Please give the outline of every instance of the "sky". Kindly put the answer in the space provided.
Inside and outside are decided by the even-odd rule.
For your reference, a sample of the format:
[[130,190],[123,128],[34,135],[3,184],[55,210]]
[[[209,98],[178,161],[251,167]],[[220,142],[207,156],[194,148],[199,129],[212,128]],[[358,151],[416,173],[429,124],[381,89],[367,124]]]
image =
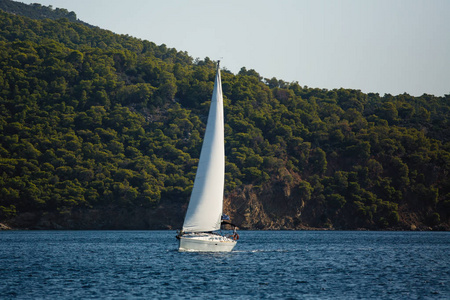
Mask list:
[[358,89],[363,92],[396,95],[406,93],[417,97],[425,93],[439,96],[450,95],[450,0],[277,0],[126,0],[18,0],[24,3],[37,3],[74,11],[80,20],[120,34],[125,34],[186,52],[193,58],[221,60],[221,66],[236,74],[243,67],[256,70],[264,79],[274,77],[288,82],[297,82],[302,86],[327,89],[344,88]]

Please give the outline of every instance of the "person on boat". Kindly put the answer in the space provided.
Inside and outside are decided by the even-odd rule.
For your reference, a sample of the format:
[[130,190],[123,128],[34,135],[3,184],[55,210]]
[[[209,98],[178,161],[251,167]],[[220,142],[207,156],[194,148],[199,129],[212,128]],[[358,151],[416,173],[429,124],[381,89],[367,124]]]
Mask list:
[[239,238],[239,233],[238,235],[237,231],[235,226],[233,229],[233,236],[232,234],[233,240],[236,240],[236,242]]

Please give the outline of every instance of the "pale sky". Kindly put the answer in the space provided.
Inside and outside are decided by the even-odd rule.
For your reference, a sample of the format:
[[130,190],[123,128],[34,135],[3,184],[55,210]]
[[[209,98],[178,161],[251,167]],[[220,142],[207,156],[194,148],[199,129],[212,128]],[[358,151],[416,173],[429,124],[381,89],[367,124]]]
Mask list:
[[75,12],[80,20],[120,34],[125,34],[187,52],[194,58],[222,59],[221,65],[236,74],[244,66],[248,69],[255,69],[262,77],[282,79],[287,82],[298,81],[300,85],[325,89],[344,88],[359,89],[365,93],[374,92],[383,95],[387,93],[395,95],[406,93],[417,97],[425,93],[441,96],[450,93],[450,0],[241,0],[54,0],[18,0],[24,3],[39,3],[43,5],[64,8]]

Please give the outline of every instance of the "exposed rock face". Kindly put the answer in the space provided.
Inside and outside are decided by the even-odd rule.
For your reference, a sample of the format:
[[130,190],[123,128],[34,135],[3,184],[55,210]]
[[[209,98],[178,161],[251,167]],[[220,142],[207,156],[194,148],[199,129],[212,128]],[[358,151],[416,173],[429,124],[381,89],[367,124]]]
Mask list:
[[0,224],[0,231],[3,230],[11,230],[11,227],[5,224],[1,223]]
[[289,201],[290,197],[295,197],[295,195],[283,193],[279,193],[279,191],[262,191],[257,194],[251,186],[246,186],[240,191],[226,198],[224,205],[226,210],[230,215],[235,223],[246,229],[290,229],[301,228],[298,217],[299,217],[304,204],[296,202],[297,206],[293,205],[294,201]]

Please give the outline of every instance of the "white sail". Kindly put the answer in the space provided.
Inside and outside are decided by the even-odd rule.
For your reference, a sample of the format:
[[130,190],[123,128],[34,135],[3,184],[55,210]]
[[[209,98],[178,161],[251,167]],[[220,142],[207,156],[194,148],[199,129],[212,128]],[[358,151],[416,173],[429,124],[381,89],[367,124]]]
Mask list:
[[218,66],[206,129],[197,171],[192,192],[183,227],[183,232],[206,232],[220,229],[223,204],[224,177],[225,167],[224,134],[223,100],[220,71]]

